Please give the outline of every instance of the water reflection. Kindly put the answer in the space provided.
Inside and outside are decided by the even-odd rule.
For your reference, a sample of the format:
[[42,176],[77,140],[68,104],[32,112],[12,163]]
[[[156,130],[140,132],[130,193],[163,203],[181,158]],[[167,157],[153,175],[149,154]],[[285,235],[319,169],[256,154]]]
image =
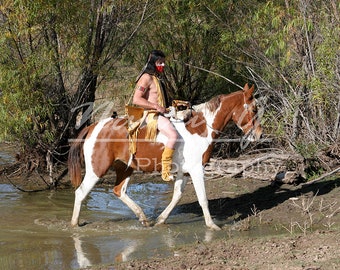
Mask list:
[[[131,259],[140,258],[149,258],[157,255],[172,256],[176,255],[176,247],[189,241],[181,240],[181,232],[174,232],[167,228],[163,228],[155,233],[147,234],[141,237],[136,236],[136,239],[132,239],[130,235],[126,233],[126,239],[121,238],[119,241],[113,242],[105,238],[100,238],[102,241],[100,250],[95,248],[95,243],[91,241],[85,240],[86,236],[82,236],[76,233],[72,236],[76,252],[77,264],[82,268],[101,263],[95,260],[96,256],[106,257],[110,257],[112,263],[118,263],[125,262]],[[205,229],[202,236],[200,232],[188,242],[201,241],[210,242],[217,236],[218,232]],[[106,250],[107,247],[111,250]],[[101,259],[105,261],[104,257]]]
[[[219,236],[206,228],[202,217],[191,214],[172,213],[168,221],[169,225],[149,228],[142,227],[130,209],[113,196],[111,190],[106,188],[95,188],[84,204],[81,218],[89,224],[83,227],[73,228],[69,226],[73,206],[74,194],[72,190],[54,191],[49,191],[29,194],[20,192],[11,186],[2,184],[0,188],[0,269],[78,269],[93,265],[120,262],[140,258],[149,258],[153,256],[173,256],[177,247],[186,243],[192,243],[196,241],[211,241]],[[130,196],[140,203],[149,217],[154,218],[161,212],[170,200],[172,189],[172,185],[147,183],[142,185],[134,184],[129,187]]]
[[92,264],[88,258],[87,259],[86,253],[84,253],[82,246],[82,242],[78,234],[76,234],[71,237],[73,238],[75,247],[77,260],[79,267],[84,268],[90,266],[92,266]]
[[[89,258],[98,258],[105,255],[105,251],[97,249],[94,244],[89,241],[83,241],[82,238],[86,238],[74,233],[74,235],[72,236],[76,253],[77,263],[80,268],[85,268],[91,266],[102,262],[100,262]],[[120,241],[118,241],[113,249],[112,245],[110,248],[112,251],[108,251],[113,255],[107,254],[109,257],[113,257],[112,263],[118,263],[128,261],[130,258],[130,254],[132,254],[136,249],[139,246],[137,241],[127,242],[122,248],[123,243]]]

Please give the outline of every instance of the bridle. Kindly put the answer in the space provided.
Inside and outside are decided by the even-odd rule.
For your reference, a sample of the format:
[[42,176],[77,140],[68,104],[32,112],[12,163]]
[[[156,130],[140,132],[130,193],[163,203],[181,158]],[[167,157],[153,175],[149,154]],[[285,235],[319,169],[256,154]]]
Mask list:
[[[248,133],[252,131],[255,127],[255,121],[256,117],[253,117],[249,114],[253,112],[250,111],[250,105],[254,105],[255,100],[250,104],[249,105],[246,101],[245,93],[243,92],[244,103],[243,106],[244,109],[237,123],[237,125],[245,134],[245,128],[246,130],[247,126],[252,125]],[[246,117],[247,117],[246,120],[247,121],[245,125],[242,126],[241,121]]]
[[[251,116],[250,114],[251,112],[249,109],[249,108],[251,104],[248,104],[246,101],[245,93],[243,91],[243,96],[244,102],[243,107],[244,109],[239,120],[236,124],[238,128],[240,128],[245,134],[244,130],[248,125],[252,124],[252,126],[248,133],[247,132],[248,135],[242,136],[246,138],[248,137],[251,132],[251,131],[255,129],[255,125],[254,123],[256,118]],[[206,122],[207,127],[208,127],[216,134],[223,135],[227,135],[228,133],[218,130],[214,128],[210,125],[207,123]],[[242,126],[241,123],[241,122],[244,117],[247,117],[247,122],[246,124]],[[253,104],[255,101],[254,99]],[[190,109],[194,110],[193,108]],[[236,112],[232,113],[235,114],[235,113]]]

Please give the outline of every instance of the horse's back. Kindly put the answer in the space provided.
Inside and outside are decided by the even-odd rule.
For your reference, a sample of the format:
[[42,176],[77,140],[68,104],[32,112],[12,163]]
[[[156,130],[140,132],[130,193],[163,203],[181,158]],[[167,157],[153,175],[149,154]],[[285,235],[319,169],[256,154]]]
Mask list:
[[113,164],[115,160],[119,159],[124,161],[129,159],[128,144],[126,124],[126,118],[108,118],[98,122],[93,129],[92,133],[87,136],[86,141],[84,145],[84,150],[85,162],[87,159],[87,166],[92,166],[94,173],[99,177],[104,176],[108,170]]

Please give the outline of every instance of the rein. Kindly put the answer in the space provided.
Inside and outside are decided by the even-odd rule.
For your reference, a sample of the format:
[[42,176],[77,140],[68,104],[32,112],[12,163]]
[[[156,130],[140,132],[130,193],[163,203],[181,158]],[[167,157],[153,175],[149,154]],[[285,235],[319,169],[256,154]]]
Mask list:
[[253,121],[253,119],[249,117],[249,104],[246,103],[246,99],[245,94],[243,91],[243,96],[244,102],[243,106],[247,114],[247,119],[248,117],[247,122],[246,126],[252,119]]
[[[251,122],[253,124],[247,135],[242,136],[241,142],[248,136],[249,136],[250,131],[254,130],[254,118],[249,116],[249,108],[250,104],[246,103],[246,99],[245,94],[243,91],[243,96],[244,102],[243,106],[244,110],[241,115],[241,117],[239,121],[239,123],[237,123],[237,125],[243,132],[244,130],[244,128]],[[227,135],[227,133],[213,128],[212,126],[207,123],[206,122],[206,126],[210,128],[213,132],[219,135]],[[247,123],[243,126],[240,124],[238,124],[242,121],[243,117],[247,117]],[[194,110],[193,107],[192,109]]]
[[[248,144],[249,143],[245,143],[246,140],[250,133],[250,132],[247,134],[242,136],[240,140],[234,140],[234,142],[238,142],[238,141],[240,142],[240,146],[242,150],[245,149]],[[228,133],[226,132],[220,131],[213,128],[208,124],[206,124],[210,129],[217,134],[222,135],[228,135]],[[232,142],[229,138],[228,142],[231,142]],[[255,128],[253,127],[250,129],[252,130]]]

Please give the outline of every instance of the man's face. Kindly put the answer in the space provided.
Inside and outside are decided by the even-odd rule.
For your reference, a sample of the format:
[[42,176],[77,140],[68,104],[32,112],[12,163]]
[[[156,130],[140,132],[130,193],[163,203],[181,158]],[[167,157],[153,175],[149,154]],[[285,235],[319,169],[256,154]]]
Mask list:
[[164,71],[165,62],[165,58],[161,58],[159,59],[155,62],[155,66],[158,73],[163,73]]

